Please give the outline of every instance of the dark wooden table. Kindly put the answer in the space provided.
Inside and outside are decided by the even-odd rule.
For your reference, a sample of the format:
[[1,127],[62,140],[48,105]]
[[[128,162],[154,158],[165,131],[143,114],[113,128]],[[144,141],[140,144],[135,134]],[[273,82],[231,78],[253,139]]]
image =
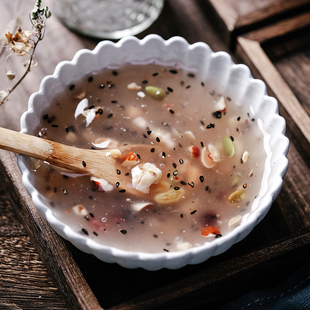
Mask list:
[[[137,37],[141,38],[150,33],[157,33],[166,39],[178,34],[192,43],[199,41],[207,42],[214,51],[224,50],[230,52],[236,62],[243,62],[249,65],[255,77],[265,79],[269,94],[276,96],[279,101],[279,112],[287,121],[287,135],[290,140],[289,168],[284,179],[282,190],[265,219],[258,225],[246,239],[235,245],[225,253],[204,263],[174,271],[166,270],[151,272],[139,269],[129,270],[113,264],[105,264],[94,257],[81,252],[58,236],[38,214],[21,183],[21,176],[16,164],[16,155],[0,150],[0,309],[161,309],[193,309],[209,307],[215,309],[251,290],[273,286],[291,274],[310,259],[310,201],[309,197],[310,179],[310,122],[309,118],[310,110],[310,37],[309,33],[310,13],[310,0],[255,0],[249,1],[227,0],[166,0],[164,11],[154,25]],[[46,75],[52,73],[57,63],[63,60],[70,60],[79,48],[94,48],[98,41],[77,35],[66,28],[53,16],[47,23],[45,38],[39,45],[36,55],[38,63],[5,105],[0,107],[0,126],[19,131],[19,118],[27,108],[27,102],[30,94],[38,90],[41,79]],[[34,0],[13,1],[2,0],[0,14],[0,35],[4,33],[8,23],[14,16],[17,2],[23,18],[22,27],[29,29],[28,13],[34,5]],[[9,58],[9,68],[20,74],[23,68],[19,59]],[[3,69],[4,61],[0,58],[0,90],[7,87]]]

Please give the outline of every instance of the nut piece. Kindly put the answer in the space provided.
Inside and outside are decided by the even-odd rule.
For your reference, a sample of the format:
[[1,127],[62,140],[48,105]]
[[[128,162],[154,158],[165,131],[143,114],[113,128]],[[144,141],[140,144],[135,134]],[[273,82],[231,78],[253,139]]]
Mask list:
[[170,204],[175,203],[181,199],[184,195],[185,194],[185,190],[183,188],[179,188],[178,190],[173,189],[171,189],[166,192],[158,194],[154,197],[155,201],[160,204]]
[[97,148],[105,148],[109,147],[109,148],[113,147],[117,147],[118,146],[118,142],[116,140],[108,138],[103,137],[95,139],[97,140],[94,141],[96,142],[92,142],[92,145]]
[[97,190],[100,191],[112,191],[114,187],[110,184],[104,179],[100,179],[95,177],[91,177],[90,179],[95,185]]
[[207,147],[204,147],[202,150],[201,157],[201,161],[203,165],[207,168],[213,168],[215,165],[215,163],[208,150]]
[[132,204],[132,209],[137,212],[138,212],[147,207],[149,207],[153,206],[153,203],[149,202],[139,202]]
[[249,157],[249,152],[247,151],[245,151],[242,156],[241,159],[241,163],[246,163]]
[[138,86],[135,82],[133,82],[127,85],[127,89],[134,90],[140,90],[142,88],[139,84]]
[[111,150],[110,150],[106,152],[106,156],[112,157],[112,158],[116,159],[120,159],[122,155],[122,152],[118,149],[113,149]]
[[246,194],[245,190],[241,189],[238,190],[234,192],[228,197],[228,201],[231,203],[237,203],[241,202],[245,198]]
[[211,155],[212,160],[215,162],[219,162],[221,159],[220,153],[219,152],[216,147],[212,144],[208,144],[208,149]]
[[163,100],[166,96],[166,94],[164,90],[158,87],[152,86],[146,86],[145,90],[148,95],[152,98],[156,100]]
[[132,176],[132,184],[134,188],[144,193],[149,193],[149,187],[153,184],[157,184],[161,178],[162,176],[162,171],[155,166],[154,164],[149,163],[145,163],[137,166],[133,168],[131,172]]
[[75,214],[82,216],[86,216],[88,213],[84,206],[80,204],[79,204],[77,205],[76,205],[72,208]]
[[234,150],[234,146],[233,142],[229,136],[224,136],[223,141],[223,146],[225,154],[229,157],[232,157],[233,156],[235,152]]
[[232,227],[238,226],[240,224],[242,217],[241,215],[236,215],[238,216],[233,217],[229,220],[228,225],[229,228]]

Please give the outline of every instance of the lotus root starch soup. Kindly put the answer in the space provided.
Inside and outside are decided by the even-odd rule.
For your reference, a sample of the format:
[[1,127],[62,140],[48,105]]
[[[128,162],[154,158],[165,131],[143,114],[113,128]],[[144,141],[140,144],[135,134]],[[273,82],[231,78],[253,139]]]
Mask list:
[[[49,108],[42,115],[41,122],[35,131],[38,136],[62,143],[88,149],[99,149],[115,159],[120,165],[117,172],[121,181],[111,185],[105,180],[60,169],[38,160],[29,161],[37,189],[49,203],[54,214],[74,230],[102,244],[130,251],[139,251],[152,253],[177,251],[202,245],[228,233],[240,224],[243,215],[250,211],[251,205],[259,193],[266,159],[263,133],[259,128],[257,120],[250,110],[250,102],[242,105],[213,91],[194,70],[186,70],[179,64],[164,64],[157,61],[146,63],[125,64],[119,67],[112,67],[90,74],[68,86],[65,92],[57,93]],[[126,144],[147,144],[145,152],[121,152],[117,147]],[[130,193],[121,187],[123,182],[134,188]]]

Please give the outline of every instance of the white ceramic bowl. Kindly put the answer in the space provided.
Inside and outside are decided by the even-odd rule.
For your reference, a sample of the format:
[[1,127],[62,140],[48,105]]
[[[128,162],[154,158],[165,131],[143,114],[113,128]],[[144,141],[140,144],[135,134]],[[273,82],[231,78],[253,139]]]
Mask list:
[[134,268],[141,267],[148,270],[157,270],[162,268],[177,269],[189,264],[198,264],[213,256],[221,254],[248,235],[267,213],[280,190],[282,185],[282,179],[287,169],[288,163],[286,156],[289,144],[288,139],[284,136],[285,128],[285,120],[278,115],[278,108],[277,101],[266,94],[266,86],[262,81],[253,79],[247,66],[234,64],[230,56],[224,52],[215,53],[204,43],[199,42],[191,45],[184,39],[180,37],[174,37],[166,41],[156,35],[150,35],[141,40],[134,37],[126,37],[118,42],[114,43],[107,41],[100,42],[93,51],[83,49],[77,52],[72,61],[65,61],[58,64],[53,75],[45,77],[41,82],[40,91],[30,96],[28,111],[24,113],[21,119],[21,132],[33,134],[32,130],[35,125],[39,123],[41,110],[48,106],[55,93],[64,91],[71,83],[94,71],[98,70],[112,63],[116,65],[137,60],[144,60],[155,58],[166,62],[177,61],[188,67],[195,68],[203,75],[203,80],[210,84],[214,90],[237,101],[248,100],[252,101],[252,109],[267,134],[266,147],[270,149],[266,163],[262,185],[259,197],[252,206],[250,212],[244,216],[240,225],[228,234],[202,246],[178,252],[169,252],[154,254],[125,251],[102,245],[74,231],[55,217],[49,206],[45,204],[32,184],[31,172],[25,166],[26,158],[19,156],[18,163],[23,175],[23,183],[33,200],[34,204],[39,211],[60,235],[71,242],[82,251],[93,254],[101,260],[110,263],[116,263],[128,268]]

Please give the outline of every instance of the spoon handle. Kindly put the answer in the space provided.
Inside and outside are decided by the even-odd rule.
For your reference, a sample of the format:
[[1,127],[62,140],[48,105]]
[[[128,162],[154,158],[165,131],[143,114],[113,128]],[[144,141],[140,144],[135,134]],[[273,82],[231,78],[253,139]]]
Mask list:
[[5,150],[32,157],[38,159],[43,160],[60,167],[73,170],[77,172],[89,174],[103,178],[106,177],[110,180],[116,181],[117,177],[115,166],[115,160],[109,156],[105,156],[102,152],[94,150],[87,150],[65,145],[44,139],[0,127],[0,148]]

